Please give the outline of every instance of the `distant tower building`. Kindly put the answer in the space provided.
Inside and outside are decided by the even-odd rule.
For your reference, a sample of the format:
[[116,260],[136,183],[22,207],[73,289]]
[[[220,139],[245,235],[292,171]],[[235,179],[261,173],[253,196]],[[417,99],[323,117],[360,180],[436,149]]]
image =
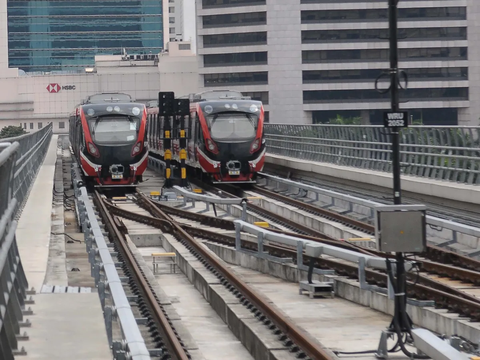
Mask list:
[[28,0],[20,1],[8,0],[8,37],[9,49],[8,56],[10,67],[17,67],[28,72],[38,71],[77,70],[94,65],[94,56],[104,54],[121,54],[124,48],[130,53],[158,53],[164,48],[163,35],[163,21],[162,0],[143,0],[136,2],[125,0],[110,1],[106,0],[90,1],[82,3],[72,0],[62,0],[48,1]]

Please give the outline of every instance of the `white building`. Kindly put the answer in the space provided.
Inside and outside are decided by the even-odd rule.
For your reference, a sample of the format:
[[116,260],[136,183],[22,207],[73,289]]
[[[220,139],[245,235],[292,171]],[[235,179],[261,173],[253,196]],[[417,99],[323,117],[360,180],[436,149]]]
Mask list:
[[[323,122],[337,115],[361,117],[364,123],[380,123],[384,110],[390,107],[389,94],[382,95],[374,89],[374,79],[389,67],[388,18],[387,1],[283,0],[197,0],[197,51],[199,55],[200,90],[220,88],[233,88],[265,101],[271,123],[300,123]],[[422,119],[425,124],[442,124],[479,125],[480,112],[480,49],[477,45],[480,41],[480,0],[409,1],[401,0],[399,6],[400,67],[409,75],[408,90],[401,91],[402,109],[409,109],[416,119]]]
[[178,95],[183,95],[198,91],[198,64],[196,58],[190,51],[190,43],[184,42],[168,43],[168,51],[155,55],[137,55],[133,54],[105,56],[97,56],[95,60],[96,64],[94,68],[86,69],[85,73],[75,74],[25,75],[19,77],[17,69],[6,69],[5,64],[9,65],[8,60],[4,59],[6,52],[2,52],[1,56],[0,81],[0,128],[10,125],[21,126],[28,131],[37,130],[50,122],[54,122],[54,132],[59,133],[68,133],[68,115],[80,101],[89,95],[102,92],[121,92],[129,94],[138,101],[144,102],[157,99],[159,91],[173,91]]
[[163,15],[164,27],[164,43],[179,41],[191,42],[192,53],[196,53],[196,35],[195,12],[195,0],[163,0],[163,7],[164,11]]

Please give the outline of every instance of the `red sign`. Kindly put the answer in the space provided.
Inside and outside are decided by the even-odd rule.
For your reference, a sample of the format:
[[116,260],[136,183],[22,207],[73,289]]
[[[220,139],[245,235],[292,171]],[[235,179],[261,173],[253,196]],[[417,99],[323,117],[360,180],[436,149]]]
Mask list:
[[50,83],[46,88],[49,93],[58,93],[60,91],[61,87],[59,84],[55,83]]

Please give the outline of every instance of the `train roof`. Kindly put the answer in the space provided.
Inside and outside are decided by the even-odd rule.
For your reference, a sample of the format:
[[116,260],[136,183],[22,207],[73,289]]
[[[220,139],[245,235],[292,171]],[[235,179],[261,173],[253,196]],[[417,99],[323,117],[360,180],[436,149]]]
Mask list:
[[204,101],[196,103],[201,108],[203,112],[207,114],[211,113],[228,112],[236,112],[259,113],[259,112],[263,105],[261,101],[253,100],[240,100],[232,99],[226,100],[218,100]]
[[99,93],[91,95],[84,99],[81,104],[93,104],[104,103],[133,102],[135,101],[129,94],[116,92],[107,92],[105,93]]
[[95,103],[85,104],[81,105],[82,109],[87,117],[95,117],[103,115],[112,115],[117,114],[135,116],[141,116],[145,108],[145,104],[141,103],[133,102],[123,102],[119,103]]

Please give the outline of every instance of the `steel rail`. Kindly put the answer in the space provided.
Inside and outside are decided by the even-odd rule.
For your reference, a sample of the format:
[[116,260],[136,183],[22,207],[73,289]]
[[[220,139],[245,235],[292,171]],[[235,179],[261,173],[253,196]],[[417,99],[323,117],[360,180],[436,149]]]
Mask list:
[[265,188],[255,185],[254,187],[254,191],[266,196],[279,200],[283,202],[297,207],[301,209],[314,214],[315,215],[319,215],[328,219],[340,222],[356,230],[360,230],[369,234],[374,234],[375,230],[374,226],[349,217],[347,217],[333,211],[329,210],[310,204],[292,198],[269,190]]
[[[480,272],[480,261],[470,257],[463,255],[432,245],[427,244],[426,251],[417,255],[426,259],[418,262],[424,262],[428,269],[433,269],[433,261],[438,262],[435,266],[438,271],[440,265],[447,264],[456,266],[459,268],[473,271]],[[341,243],[346,244],[345,242],[341,242],[337,239],[326,235],[320,232],[294,222],[261,207],[261,206],[250,203],[248,203],[247,207],[256,212],[262,214],[266,214],[271,217],[282,223],[286,223],[290,226],[299,230],[302,234],[294,234],[294,236],[315,241],[321,241],[330,240],[334,241],[338,244]],[[366,249],[354,244],[349,244],[357,250],[366,254],[374,255],[382,257],[394,257],[393,255],[387,254],[374,249]],[[305,206],[312,206],[312,205],[272,192],[277,196],[282,196],[282,200],[294,206],[301,208]],[[338,216],[347,221],[355,221],[351,224],[363,224],[365,232],[374,233],[374,227],[366,223],[362,223],[347,217],[338,214]],[[211,190],[216,188],[208,184],[203,183],[199,185]],[[237,195],[222,190],[222,195],[233,197]],[[233,192],[236,192],[240,189],[232,188]],[[224,183],[223,186],[229,186]],[[344,247],[344,245],[336,245]]]
[[154,320],[163,331],[167,338],[165,344],[168,349],[171,356],[175,356],[175,360],[189,360],[190,358],[186,353],[182,345],[178,339],[156,299],[154,294],[143,273],[133,256],[125,238],[121,231],[117,228],[117,223],[110,213],[105,201],[101,197],[99,192],[95,191],[94,196],[94,200],[104,220],[110,234],[112,234],[116,239],[123,257],[127,260],[127,264],[131,268],[133,277],[140,286],[140,291],[143,292],[144,298],[149,307],[153,310],[152,313]]
[[[480,299],[456,289],[430,278],[423,276],[417,277],[413,274],[409,274],[408,293],[411,298],[417,298],[423,300],[435,300],[436,304],[440,306],[472,318],[475,322],[480,320]],[[125,210],[106,203],[110,211],[120,216],[125,218],[157,227],[166,232],[172,233],[175,230],[172,228],[173,222],[150,216],[142,215]],[[327,258],[314,258],[316,267],[323,269],[327,268],[335,270],[339,275],[347,275],[348,277],[358,279],[358,266],[355,264],[350,264],[333,259]],[[188,225],[179,225],[186,233],[229,246],[235,246],[235,238],[232,236],[218,233],[214,231],[203,229]],[[296,258],[296,249],[272,244],[264,244],[264,250],[267,250],[272,255],[292,258]],[[366,278],[369,283],[380,285],[382,287],[387,287],[387,274],[375,270],[365,269]],[[256,242],[248,240],[242,240],[242,246],[254,251],[258,250],[258,246]],[[163,211],[156,209],[156,203],[151,203],[146,209],[154,214]],[[304,254],[304,264],[308,264],[311,258]],[[141,203],[145,206],[145,201]]]
[[[470,261],[464,267],[458,267],[457,263],[462,266],[463,256],[445,251],[442,263],[424,259],[414,260],[420,265],[422,270],[426,272],[448,277],[454,280],[459,280],[469,282],[475,285],[480,285],[480,272],[466,268],[471,266],[475,268],[480,268],[480,262],[471,258],[466,259]],[[165,212],[181,217],[196,221],[202,224],[214,227],[219,227],[229,230],[234,230],[234,223],[230,220],[212,217],[204,214],[195,213],[165,205],[153,201],[147,202],[144,197],[139,197],[139,205],[144,206],[147,210],[151,212],[149,206],[154,206]],[[335,246],[373,256],[393,258],[395,255],[388,254],[372,249],[366,249],[354,244],[337,240],[333,240],[298,234],[271,229],[268,230],[271,231],[304,239]],[[424,275],[419,275],[428,283],[431,279]],[[430,247],[426,250],[432,252],[436,251],[435,247]],[[118,215],[128,217],[128,214],[119,212]],[[441,288],[445,290],[455,288],[444,286]],[[471,301],[480,301],[476,297],[471,297]],[[147,221],[139,216],[138,221],[143,222]],[[191,235],[193,230],[187,230]],[[450,259],[453,255],[455,262]],[[456,266],[452,266],[446,263],[451,263]],[[465,296],[470,296],[466,293]]]
[[[201,243],[196,240],[176,222],[172,221],[171,224],[173,228],[172,233],[185,241],[190,245],[206,260],[226,279],[240,291],[251,303],[268,317],[276,326],[311,358],[317,360],[328,360],[332,358],[309,334],[302,330],[295,324],[280,312],[269,305],[267,300],[261,296],[236,275],[225,265],[210,253]],[[165,220],[172,220],[169,216],[159,209],[144,195],[138,192],[138,196],[144,199],[145,203],[150,203],[149,210],[154,215]]]

